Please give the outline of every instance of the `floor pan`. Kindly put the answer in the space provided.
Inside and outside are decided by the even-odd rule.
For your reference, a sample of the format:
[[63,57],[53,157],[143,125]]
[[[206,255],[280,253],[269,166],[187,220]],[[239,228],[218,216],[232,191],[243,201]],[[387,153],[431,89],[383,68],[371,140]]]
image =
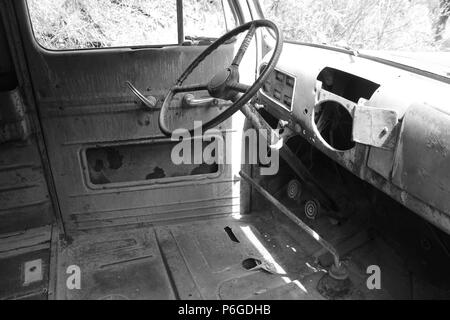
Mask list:
[[[295,299],[306,298],[304,289],[296,285],[288,285],[293,281],[285,275],[285,271],[277,262],[263,243],[262,236],[252,223],[223,219],[221,220],[213,220],[187,225],[180,225],[161,228],[157,231],[158,237],[176,245],[177,249],[172,255],[178,255],[178,258],[167,259],[176,286],[179,290],[178,294],[180,299],[256,299],[260,296],[287,299],[291,298]],[[184,262],[185,269],[180,271],[180,261]],[[163,241],[162,246],[164,252],[168,251]],[[186,287],[193,288],[192,292],[185,291]],[[261,262],[260,266],[253,262]],[[173,271],[177,269],[177,274]]]
[[[171,299],[175,298],[162,256],[159,250],[154,229],[140,229],[138,230],[95,234],[77,237],[70,245],[62,244],[58,258],[57,299]],[[67,274],[67,270],[73,272],[71,266],[79,266],[81,289],[76,288],[75,273]]]
[[[58,256],[57,299],[222,299],[226,300],[265,299],[325,299],[317,290],[319,281],[326,275],[326,271],[315,266],[319,256],[324,256],[320,246],[294,224],[280,220],[279,215],[272,212],[254,214],[240,219],[229,217],[163,226],[82,235],[75,238],[71,244],[61,243]],[[388,293],[385,289],[372,291],[366,285],[366,269],[372,262],[380,263],[380,251],[384,254],[383,261],[395,261],[387,249],[377,242],[367,240],[361,243],[361,248],[354,251],[354,257],[346,262],[352,284],[351,291],[343,298],[350,299],[378,299],[407,298],[410,289],[402,284],[405,271],[394,264],[389,274],[400,284],[393,280]],[[361,230],[356,228],[342,228],[340,233],[326,232],[326,226],[322,225],[317,228],[329,235],[333,244],[338,244]],[[67,268],[74,265],[79,266],[81,273],[81,289],[69,290]]]

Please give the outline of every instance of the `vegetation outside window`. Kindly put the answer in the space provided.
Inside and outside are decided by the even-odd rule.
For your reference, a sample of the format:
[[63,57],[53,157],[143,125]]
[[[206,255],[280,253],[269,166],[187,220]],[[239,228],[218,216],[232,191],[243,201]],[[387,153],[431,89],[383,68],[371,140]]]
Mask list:
[[266,18],[273,20],[282,29],[286,39],[312,43],[320,43],[332,45],[347,46],[353,49],[411,51],[442,51],[450,49],[450,31],[446,31],[445,27],[450,11],[450,0],[305,0],[262,0],[261,4]]
[[177,18],[177,0],[43,0],[27,0],[29,11],[35,37],[39,44],[48,49],[59,50],[112,47],[173,45],[179,43],[178,25],[179,21],[183,21],[185,39],[193,39],[201,37],[216,38],[227,32],[223,5],[221,0],[183,0],[183,20]]

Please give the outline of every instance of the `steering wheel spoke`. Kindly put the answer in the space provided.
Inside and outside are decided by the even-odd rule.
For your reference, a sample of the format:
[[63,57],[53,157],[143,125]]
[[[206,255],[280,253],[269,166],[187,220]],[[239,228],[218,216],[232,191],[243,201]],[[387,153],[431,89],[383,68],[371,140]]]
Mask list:
[[250,28],[245,37],[240,47],[235,56],[231,65],[238,68],[245,54],[248,49],[251,42],[254,36],[256,31],[256,27],[254,23],[252,24],[251,24]]
[[234,82],[227,85],[228,89],[230,89],[234,91],[236,91],[240,93],[246,93],[250,88],[250,86],[242,83],[236,82]]
[[182,102],[182,106],[184,109],[195,108],[209,108],[213,107],[220,108],[228,107],[232,105],[232,102],[227,100],[210,97],[197,98],[192,94],[186,94],[183,98]]

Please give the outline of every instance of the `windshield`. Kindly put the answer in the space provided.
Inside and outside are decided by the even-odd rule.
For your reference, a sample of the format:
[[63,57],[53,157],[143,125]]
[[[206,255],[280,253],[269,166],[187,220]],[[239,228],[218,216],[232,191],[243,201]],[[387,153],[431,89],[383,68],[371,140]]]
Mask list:
[[355,50],[406,64],[412,64],[411,60],[414,60],[415,65],[428,70],[450,76],[450,32],[447,21],[450,13],[450,0],[300,0],[261,0],[262,9],[266,18],[275,22],[283,32],[285,39],[303,42],[332,45]]

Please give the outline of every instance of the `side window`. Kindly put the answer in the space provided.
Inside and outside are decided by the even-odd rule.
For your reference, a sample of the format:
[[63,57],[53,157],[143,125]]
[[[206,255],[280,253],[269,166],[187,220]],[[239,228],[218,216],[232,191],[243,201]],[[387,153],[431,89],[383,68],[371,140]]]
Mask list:
[[[183,0],[184,32],[185,36],[188,40],[191,37],[195,39],[200,37],[217,38],[226,33],[227,29],[227,24],[225,18],[224,8],[222,5],[222,1],[218,0]],[[225,0],[224,5],[229,2]],[[231,29],[235,26],[233,20],[233,25]]]
[[[74,0],[27,0],[33,32],[38,43],[45,48],[53,50],[67,50],[93,48],[172,45],[187,40],[191,41],[200,38],[216,38],[224,34],[233,22],[227,22],[224,13],[224,6],[229,1],[215,0]],[[179,12],[183,12],[183,17],[178,16]],[[183,24],[183,28],[178,28],[179,24]],[[179,35],[180,31],[184,36]]]

